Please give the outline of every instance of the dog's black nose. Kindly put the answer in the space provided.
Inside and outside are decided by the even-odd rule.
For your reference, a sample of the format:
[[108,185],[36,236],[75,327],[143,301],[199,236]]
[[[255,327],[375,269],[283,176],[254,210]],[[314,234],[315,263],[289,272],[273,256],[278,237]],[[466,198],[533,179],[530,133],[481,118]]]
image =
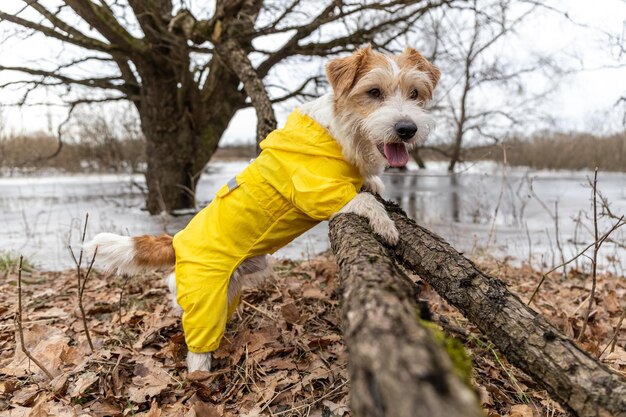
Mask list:
[[395,124],[394,128],[396,133],[401,139],[406,140],[412,139],[417,131],[417,127],[415,123],[408,121],[400,121]]

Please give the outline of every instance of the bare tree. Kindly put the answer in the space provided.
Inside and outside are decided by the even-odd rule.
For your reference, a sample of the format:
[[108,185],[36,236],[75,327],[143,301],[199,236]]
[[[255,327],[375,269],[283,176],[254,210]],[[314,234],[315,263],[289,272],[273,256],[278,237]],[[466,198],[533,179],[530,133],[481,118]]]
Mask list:
[[[461,158],[463,145],[469,137],[498,142],[514,129],[533,117],[532,104],[550,90],[528,93],[525,84],[526,76],[551,67],[547,59],[530,55],[521,60],[518,55],[528,54],[528,50],[516,52],[513,36],[517,27],[525,21],[538,7],[534,2],[513,2],[509,0],[473,0],[463,8],[458,8],[450,13],[430,13],[429,18],[420,21],[432,47],[431,56],[438,65],[446,70],[439,87],[440,99],[433,104],[433,110],[438,113],[440,135],[448,146],[427,146],[449,159],[448,171],[452,172]],[[421,164],[418,149],[413,156]]]
[[18,104],[28,103],[30,92],[42,88],[73,88],[73,94],[65,94],[65,101],[71,111],[77,104],[127,99],[137,107],[147,144],[147,207],[151,214],[194,206],[194,190],[202,170],[215,151],[224,131],[237,111],[252,104],[258,116],[257,138],[262,138],[277,125],[272,105],[310,91],[320,72],[295,84],[293,71],[288,80],[279,80],[284,92],[267,94],[264,82],[279,64],[298,56],[306,58],[331,55],[350,50],[366,42],[383,49],[430,10],[448,5],[458,0],[387,0],[383,1],[331,0],[312,2],[297,0],[220,0],[189,10],[185,1],[159,0],[23,0],[23,9],[8,11],[6,4],[0,6],[0,18],[6,30],[16,30],[28,36],[35,34],[58,40],[77,53],[78,57],[59,61],[53,69],[33,64],[26,66],[0,65],[0,69],[21,73],[25,78],[7,83],[1,87],[20,85],[26,92]]
[[[615,34],[609,34],[609,48],[616,51],[616,59],[622,62],[626,57],[626,18],[622,25],[622,29],[621,33]],[[622,107],[624,113],[622,119],[622,123],[626,128],[626,90],[617,101],[616,105]],[[626,155],[626,140],[624,143],[622,155]]]

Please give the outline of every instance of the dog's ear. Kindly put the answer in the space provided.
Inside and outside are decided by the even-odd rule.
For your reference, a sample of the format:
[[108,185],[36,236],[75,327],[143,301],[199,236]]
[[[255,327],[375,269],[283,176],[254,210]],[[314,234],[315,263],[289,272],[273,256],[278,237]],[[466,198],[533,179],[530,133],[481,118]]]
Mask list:
[[359,49],[351,55],[347,57],[334,59],[329,62],[326,67],[327,77],[333,90],[335,97],[339,97],[349,91],[354,85],[358,75],[367,59],[373,52],[370,45]]
[[425,72],[432,84],[431,95],[438,82],[440,78],[441,72],[436,66],[431,63],[422,55],[416,50],[408,46],[399,57],[408,61],[411,65],[415,67],[420,71]]

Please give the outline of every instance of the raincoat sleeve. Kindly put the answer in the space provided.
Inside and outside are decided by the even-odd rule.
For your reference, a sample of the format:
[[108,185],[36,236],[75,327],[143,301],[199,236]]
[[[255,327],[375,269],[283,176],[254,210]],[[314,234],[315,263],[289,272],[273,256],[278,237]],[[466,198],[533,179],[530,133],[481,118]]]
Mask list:
[[354,183],[345,178],[329,178],[310,171],[305,168],[301,168],[292,177],[293,190],[292,203],[300,210],[313,219],[321,221],[327,220],[356,196],[358,191]]

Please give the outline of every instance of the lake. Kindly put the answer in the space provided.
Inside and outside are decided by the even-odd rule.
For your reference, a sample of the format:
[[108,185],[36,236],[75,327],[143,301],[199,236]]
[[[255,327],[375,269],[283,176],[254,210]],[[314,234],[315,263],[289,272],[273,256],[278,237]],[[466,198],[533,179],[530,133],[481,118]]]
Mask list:
[[[417,222],[439,234],[459,250],[471,256],[488,254],[502,258],[509,257],[515,262],[530,262],[536,267],[542,265],[549,267],[571,257],[593,241],[592,192],[588,182],[594,172],[546,171],[504,167],[495,163],[481,162],[464,168],[456,175],[447,175],[444,164],[430,163],[428,170],[386,173],[383,178],[387,188],[385,197],[398,202]],[[184,227],[192,215],[164,216],[151,216],[143,210],[143,177],[139,175],[122,175],[106,174],[76,176],[62,175],[10,177],[0,177],[0,251],[23,255],[41,268],[56,270],[74,266],[67,245],[78,248],[85,213],[89,214],[87,238],[104,231],[128,235],[174,233]],[[197,193],[200,207],[208,203],[218,188],[246,166],[246,162],[216,162],[210,164],[200,181]],[[311,257],[328,248],[327,226],[324,222],[279,251],[275,256],[300,259]],[[611,212],[619,216],[626,213],[626,174],[600,172],[597,187],[610,203]],[[626,264],[626,230],[619,230],[602,246],[601,267],[623,275]],[[609,229],[613,220],[601,217],[599,224],[601,233]],[[590,262],[581,257],[579,263]]]

